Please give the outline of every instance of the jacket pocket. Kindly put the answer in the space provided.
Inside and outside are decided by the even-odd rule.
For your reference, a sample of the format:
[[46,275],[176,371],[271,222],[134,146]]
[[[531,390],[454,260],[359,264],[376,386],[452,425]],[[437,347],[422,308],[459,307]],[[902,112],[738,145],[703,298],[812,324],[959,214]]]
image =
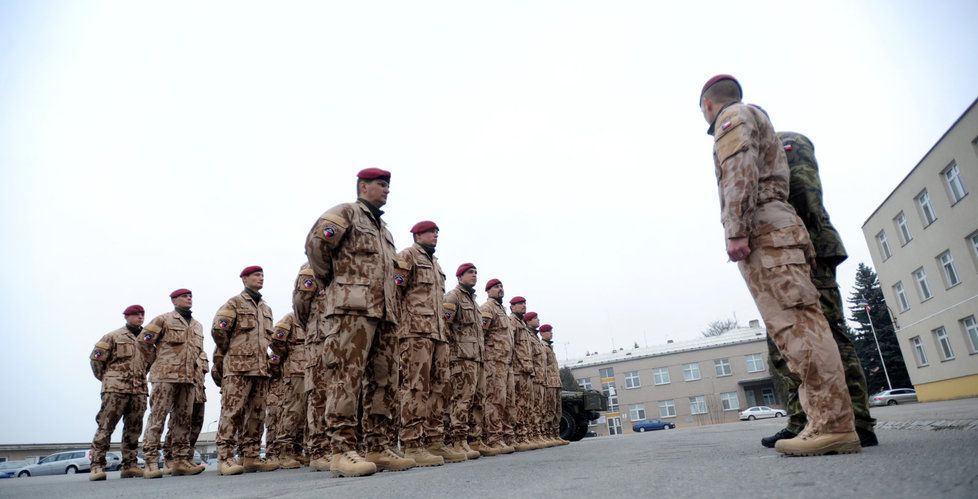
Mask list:
[[368,301],[369,285],[365,282],[359,282],[350,278],[341,276],[338,276],[332,285],[336,287],[335,293],[337,298],[336,303],[337,308],[349,310],[366,310]]

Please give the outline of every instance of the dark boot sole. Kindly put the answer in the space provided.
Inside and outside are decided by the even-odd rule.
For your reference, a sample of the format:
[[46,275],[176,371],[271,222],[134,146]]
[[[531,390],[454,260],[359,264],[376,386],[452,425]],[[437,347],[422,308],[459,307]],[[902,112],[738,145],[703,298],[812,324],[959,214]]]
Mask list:
[[820,449],[801,451],[782,451],[784,455],[794,457],[808,457],[839,454],[851,454],[860,453],[862,448],[858,442],[847,442],[845,443],[834,444]]

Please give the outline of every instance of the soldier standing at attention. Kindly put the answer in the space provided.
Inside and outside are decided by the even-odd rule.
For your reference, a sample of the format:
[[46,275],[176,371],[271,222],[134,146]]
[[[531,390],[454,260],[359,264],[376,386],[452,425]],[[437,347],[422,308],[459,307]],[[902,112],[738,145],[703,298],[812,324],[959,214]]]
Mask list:
[[514,343],[512,369],[514,376],[514,393],[513,402],[509,405],[512,409],[510,423],[514,430],[514,447],[516,451],[521,452],[538,448],[530,442],[530,421],[533,404],[533,375],[534,369],[533,358],[534,352],[531,334],[524,319],[524,315],[526,311],[526,299],[521,296],[517,296],[510,300],[511,310],[510,320],[514,333]]
[[110,445],[110,439],[119,420],[123,419],[121,478],[142,477],[144,471],[137,466],[137,449],[147,402],[147,391],[146,374],[155,352],[155,347],[142,341],[141,335],[144,318],[144,308],[138,304],[126,308],[123,313],[127,325],[103,336],[96,344],[90,356],[90,361],[93,374],[101,383],[101,407],[96,418],[98,428],[92,441],[90,480],[94,481],[105,480],[106,453]]
[[293,309],[296,317],[305,332],[305,347],[308,360],[304,374],[304,386],[306,401],[306,408],[304,412],[306,424],[305,449],[311,471],[329,471],[332,452],[325,420],[325,414],[328,385],[322,360],[324,337],[319,334],[318,324],[320,320],[319,308],[313,307],[318,297],[324,294],[324,286],[316,278],[310,265],[306,262],[301,268],[293,289]]
[[[395,263],[396,253],[392,236],[382,218],[389,191],[390,172],[374,168],[359,171],[357,178],[357,202],[337,205],[323,213],[313,226],[306,239],[306,255],[317,280],[324,288],[315,301],[317,338],[322,338],[323,379],[327,381],[325,419],[332,445],[331,472],[338,477],[372,475],[379,469],[396,471],[414,467],[416,463],[397,454],[389,438],[397,403],[398,374],[396,330],[399,313]],[[360,453],[360,447],[366,450],[366,457]]]
[[559,370],[556,355],[553,349],[553,327],[549,324],[542,324],[539,329],[543,341],[546,347],[546,352],[547,365],[544,385],[547,393],[547,399],[544,413],[545,417],[544,422],[545,433],[544,438],[557,445],[566,445],[570,443],[559,437],[559,423],[561,416],[561,386]]
[[[206,398],[204,382],[205,376],[209,371],[208,359],[205,352],[201,351],[196,364],[197,369],[194,384],[194,401],[192,409],[189,437],[189,447],[193,450],[203,427]],[[173,461],[172,444],[173,436],[173,418],[169,420],[167,433],[164,439],[163,448],[164,465],[163,474],[172,474],[172,470],[170,465]],[[206,468],[203,462],[200,466]]]
[[306,335],[294,313],[290,311],[275,326],[272,337],[273,351],[282,352],[280,376],[272,381],[270,392],[275,394],[277,401],[274,409],[269,401],[266,405],[266,457],[277,460],[280,467],[286,469],[300,468],[301,464],[297,458],[296,445],[306,425],[306,395],[304,377],[307,360],[305,343]]
[[806,427],[796,438],[779,440],[775,447],[780,453],[801,456],[859,452],[861,448],[854,427],[854,418],[838,348],[832,340],[830,328],[818,305],[819,293],[811,281],[808,259],[814,259],[814,251],[804,225],[788,202],[789,174],[785,154],[769,120],[760,110],[742,103],[741,85],[730,75],[717,75],[704,84],[699,100],[700,108],[714,138],[714,158],[728,257],[736,262],[765,322],[768,333],[790,369],[800,379],[800,399],[808,420]]
[[455,272],[459,284],[445,295],[445,309],[456,311],[448,319],[451,367],[450,440],[455,451],[464,452],[468,459],[478,459],[481,453],[470,446],[469,441],[480,438],[481,420],[482,415],[480,394],[484,393],[484,375],[482,363],[483,342],[481,324],[481,315],[474,299],[475,291],[474,287],[478,280],[476,266],[471,263],[462,263]]
[[504,293],[503,283],[498,279],[489,279],[485,288],[489,298],[480,308],[483,319],[483,329],[485,346],[484,355],[484,364],[486,376],[486,393],[484,407],[484,429],[486,449],[482,453],[489,456],[507,453],[511,453],[515,450],[505,443],[505,422],[508,416],[508,385],[511,378],[510,373],[513,354],[513,333],[511,323],[502,304]]
[[[245,290],[231,298],[218,310],[213,322],[211,334],[216,346],[214,356],[215,371],[220,370],[221,388],[221,408],[216,439],[220,475],[237,475],[245,472],[277,470],[277,463],[261,460],[259,455],[263,426],[263,411],[272,367],[277,369],[278,355],[268,355],[272,330],[272,312],[259,293],[263,286],[264,274],[260,266],[248,266],[239,273]],[[240,466],[233,460],[236,443],[241,456]]]
[[[786,154],[790,177],[788,200],[806,226],[815,251],[815,260],[812,270],[812,281],[819,292],[819,303],[830,328],[841,357],[847,386],[854,413],[856,431],[862,447],[879,445],[874,431],[875,419],[870,416],[866,379],[854,346],[846,333],[842,299],[836,278],[836,268],[848,257],[838,232],[831,223],[822,199],[822,189],[812,143],[806,136],[793,132],[778,132],[777,136]],[[773,448],[778,440],[794,438],[808,422],[798,397],[799,379],[790,372],[781,354],[769,337],[768,342],[769,359],[773,372],[785,386],[789,419],[787,426],[773,436],[762,438],[762,445]]]
[[172,452],[174,461],[170,468],[172,475],[196,475],[204,470],[192,464],[193,450],[190,446],[190,434],[192,413],[195,396],[195,383],[198,359],[203,350],[203,338],[202,325],[192,317],[192,294],[190,290],[183,288],[174,291],[169,295],[176,310],[156,317],[142,330],[142,341],[149,346],[155,346],[156,354],[150,369],[150,380],[153,384],[150,400],[151,411],[143,439],[143,452],[146,459],[144,478],[159,478],[163,476],[158,464],[161,435],[167,416],[171,418]]
[[530,426],[530,443],[539,448],[550,448],[553,444],[545,439],[544,425],[547,397],[545,384],[546,370],[546,348],[539,336],[539,330],[540,321],[537,312],[527,312],[524,318],[531,333],[530,337],[533,353],[533,375],[532,379],[533,401],[529,422]]

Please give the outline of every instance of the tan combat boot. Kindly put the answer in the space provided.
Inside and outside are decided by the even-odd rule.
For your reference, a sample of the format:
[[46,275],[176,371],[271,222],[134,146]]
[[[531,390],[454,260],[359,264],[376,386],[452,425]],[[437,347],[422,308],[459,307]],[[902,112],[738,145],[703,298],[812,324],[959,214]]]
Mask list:
[[422,447],[411,447],[404,450],[404,457],[414,460],[418,467],[440,466],[445,463],[443,457],[432,454],[426,449]]
[[330,458],[326,457],[318,458],[309,460],[309,466],[311,471],[317,472],[324,471],[330,471],[331,467],[331,462]]
[[822,433],[805,429],[795,438],[778,440],[775,445],[775,449],[781,453],[792,456],[815,456],[831,454],[848,454],[861,452],[861,447],[858,435],[855,431],[842,433]]
[[515,447],[503,441],[500,445],[501,450],[501,454],[511,454],[515,452]]
[[479,451],[482,456],[496,456],[504,453],[504,449],[502,443],[497,443],[492,445],[486,444],[480,445],[478,449],[473,448]]
[[467,459],[472,460],[477,459],[482,455],[477,451],[470,447],[467,441],[462,441],[457,443],[455,447],[458,450],[460,450],[466,454]]
[[427,448],[428,452],[436,456],[442,457],[445,463],[452,463],[463,462],[467,460],[466,454],[464,452],[460,452],[450,447],[446,446],[441,442],[433,444]]
[[89,481],[101,481],[106,480],[106,474],[103,466],[99,465],[92,465],[90,470],[89,477]]
[[480,440],[468,443],[469,448],[475,451],[480,453],[480,457],[486,455],[483,451],[489,447]]
[[197,466],[186,460],[177,460],[169,464],[171,474],[174,476],[196,475],[203,472],[204,468]]
[[[304,466],[309,466],[311,461],[310,457],[305,454],[301,454],[303,455],[298,456],[297,460]],[[325,458],[328,464],[329,459]]]
[[302,463],[291,455],[286,453],[279,461],[280,469],[296,469],[301,467]]
[[402,471],[416,467],[417,463],[412,459],[402,457],[389,448],[383,451],[377,452],[368,452],[366,455],[366,460],[376,465],[377,471]]
[[346,452],[333,454],[330,464],[330,470],[333,475],[337,477],[349,477],[366,476],[374,474],[377,470],[377,466],[373,463],[366,460],[356,451],[348,451]]
[[514,448],[516,452],[523,452],[528,451],[536,449],[528,440],[524,439],[523,440],[519,440],[515,442]]
[[239,475],[244,473],[244,467],[238,464],[231,458],[220,460],[219,465],[219,475]]
[[241,464],[243,467],[245,473],[262,472],[268,472],[278,469],[278,462],[276,458],[274,458],[267,460],[251,457],[244,457]]
[[161,478],[163,474],[159,467],[158,462],[154,460],[146,461],[143,477],[149,479]]
[[121,467],[120,477],[124,479],[129,478],[143,477],[143,470],[137,466],[132,464],[128,464]]

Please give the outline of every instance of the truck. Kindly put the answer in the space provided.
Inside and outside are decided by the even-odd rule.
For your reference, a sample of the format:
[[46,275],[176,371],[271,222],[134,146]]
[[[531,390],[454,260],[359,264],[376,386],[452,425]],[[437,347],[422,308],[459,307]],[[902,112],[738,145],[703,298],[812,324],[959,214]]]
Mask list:
[[590,422],[600,417],[600,411],[608,411],[608,398],[601,392],[593,389],[575,391],[561,390],[562,409],[559,433],[562,439],[568,441],[578,441],[586,436]]

